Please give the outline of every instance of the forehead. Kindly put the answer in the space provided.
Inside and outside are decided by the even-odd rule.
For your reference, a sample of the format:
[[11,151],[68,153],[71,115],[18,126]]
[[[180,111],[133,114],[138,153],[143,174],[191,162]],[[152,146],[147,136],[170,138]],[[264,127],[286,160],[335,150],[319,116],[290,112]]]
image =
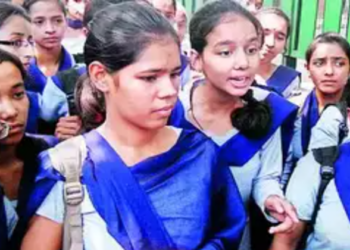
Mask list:
[[179,47],[170,37],[161,41],[157,41],[152,43],[143,50],[136,61],[133,65],[137,66],[140,70],[159,69],[168,69],[172,70],[177,67],[181,65],[180,58],[180,51]]
[[173,1],[171,0],[153,0],[152,3],[153,7],[161,11],[163,10],[164,11],[175,11],[173,4]]
[[11,63],[7,62],[4,62],[0,63],[0,96],[10,90],[19,83],[23,83],[23,80],[20,71]]
[[348,59],[346,54],[344,51],[338,44],[334,43],[319,43],[321,44],[317,44],[313,53],[312,54],[311,59],[322,58],[336,58],[340,57]]
[[214,45],[223,41],[230,41],[237,44],[243,44],[252,39],[257,37],[257,33],[255,28],[253,24],[247,19],[240,16],[235,16],[228,19],[224,20],[211,31],[207,37],[208,44]]
[[64,14],[59,4],[55,1],[39,1],[32,5],[30,9],[30,14],[32,18],[41,17],[46,17],[62,15]]
[[286,33],[287,31],[287,27],[288,25],[285,19],[273,13],[261,13],[263,14],[259,14],[257,17],[261,24],[264,29],[268,29]]
[[22,17],[18,16],[11,16],[13,17],[9,17],[6,21],[0,28],[0,37],[2,37],[2,38],[10,36],[12,34],[18,33],[22,34],[26,37],[30,36],[31,34],[30,26],[30,22],[26,20]]

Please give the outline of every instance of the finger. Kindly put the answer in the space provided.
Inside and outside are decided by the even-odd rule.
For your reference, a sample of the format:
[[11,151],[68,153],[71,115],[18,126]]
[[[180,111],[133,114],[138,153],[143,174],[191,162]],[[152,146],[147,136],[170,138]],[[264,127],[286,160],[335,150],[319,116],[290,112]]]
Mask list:
[[76,122],[80,120],[79,116],[69,116],[65,117],[62,117],[58,120],[61,121],[72,122]]
[[66,128],[61,127],[57,128],[55,133],[58,134],[65,135],[74,136],[79,134],[79,130],[75,129],[67,128]]
[[56,125],[57,129],[58,127],[61,128],[74,129],[78,130],[81,129],[81,123],[79,122],[60,122]]
[[275,219],[280,222],[283,222],[284,221],[286,216],[284,215],[286,214],[281,214],[276,212],[272,212],[268,214]]
[[299,221],[298,216],[296,210],[293,205],[286,201],[283,203],[285,214],[285,215],[289,217],[294,221],[292,222],[298,223]]
[[269,203],[267,209],[269,212],[270,213],[276,212],[280,214],[283,214],[284,213],[284,209],[281,203],[281,199],[279,198],[275,198],[270,202]]
[[269,233],[271,234],[286,233],[291,230],[293,229],[294,224],[291,218],[287,217],[286,217],[283,223],[280,224],[274,227],[272,227],[269,229]]

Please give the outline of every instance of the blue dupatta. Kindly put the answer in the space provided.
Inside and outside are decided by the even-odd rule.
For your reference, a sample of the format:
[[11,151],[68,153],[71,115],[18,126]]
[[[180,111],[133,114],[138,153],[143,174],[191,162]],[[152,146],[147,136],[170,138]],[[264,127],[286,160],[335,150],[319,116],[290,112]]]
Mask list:
[[[84,164],[82,181],[86,186],[93,205],[97,212],[106,223],[109,234],[126,250],[181,249],[237,249],[246,223],[246,216],[243,204],[237,188],[228,167],[221,167],[216,164],[216,147],[208,138],[195,131],[182,131],[177,143],[167,152],[147,159],[130,168],[124,164],[121,158],[102,136],[94,130],[84,136],[87,144],[88,156]],[[45,153],[41,172],[38,176],[38,181],[42,186],[33,197],[33,203],[41,203],[47,194],[47,189],[52,189],[52,183],[63,179],[51,166],[49,156]]]
[[301,117],[302,121],[301,128],[301,137],[302,147],[304,155],[305,155],[308,149],[309,144],[311,136],[311,131],[312,129],[316,124],[320,117],[319,111],[318,108],[318,103],[315,90],[313,90],[308,96],[305,101],[305,102],[301,111]]
[[[29,79],[26,88],[34,92],[42,93],[46,85],[47,79],[47,77],[41,71],[37,65],[36,61],[37,60],[33,59],[30,64],[28,71]],[[71,68],[75,65],[75,61],[72,55],[63,47],[62,48],[62,54],[60,64],[58,70],[58,71],[62,71],[67,70]]]
[[344,209],[346,212],[349,221],[350,223],[350,170],[349,166],[350,160],[350,144],[349,142],[340,146],[339,157],[336,162],[335,165],[335,184]]
[[281,95],[283,95],[284,92],[296,78],[301,76],[301,73],[291,68],[286,66],[280,65],[274,72],[270,78],[266,81],[266,85]]

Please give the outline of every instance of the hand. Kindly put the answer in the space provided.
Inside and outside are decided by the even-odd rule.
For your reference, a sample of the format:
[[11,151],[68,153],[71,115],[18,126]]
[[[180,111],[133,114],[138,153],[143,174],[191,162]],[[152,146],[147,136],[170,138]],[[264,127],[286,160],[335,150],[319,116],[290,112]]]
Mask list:
[[55,135],[59,140],[65,140],[80,134],[81,129],[82,127],[82,123],[81,119],[77,116],[69,116],[67,117],[61,117],[58,122],[56,126]]
[[299,220],[295,209],[294,206],[284,199],[276,195],[270,195],[266,200],[264,205],[266,210],[268,214],[280,222],[282,222],[278,225],[270,228],[269,231],[270,234],[282,233],[286,233],[290,232],[294,229],[296,224],[299,223]]

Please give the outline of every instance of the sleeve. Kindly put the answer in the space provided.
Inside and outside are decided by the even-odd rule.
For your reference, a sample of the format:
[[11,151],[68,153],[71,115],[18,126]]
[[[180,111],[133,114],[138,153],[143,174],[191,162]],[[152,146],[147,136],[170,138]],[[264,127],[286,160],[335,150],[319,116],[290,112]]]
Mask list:
[[219,170],[215,175],[215,186],[213,194],[212,203],[211,220],[213,224],[211,227],[212,234],[209,241],[200,249],[205,250],[231,249],[233,250],[238,249],[243,233],[246,224],[247,218],[244,206],[238,188],[232,175],[228,167],[224,166],[219,166]]
[[6,216],[7,221],[8,237],[10,239],[17,224],[18,220],[19,219],[14,207],[9,200],[5,197],[3,197]]
[[302,120],[299,116],[295,123],[293,136],[291,144],[283,171],[281,180],[281,184],[284,190],[285,187],[292,173],[296,163],[303,155],[303,152],[301,138],[301,124]]
[[47,122],[53,122],[57,121],[60,117],[67,116],[69,112],[68,103],[66,96],[66,95],[54,82],[51,77],[48,77],[47,80],[46,86],[42,94],[42,106],[40,111],[40,117]]
[[302,220],[307,221],[311,220],[312,215],[316,202],[317,194],[319,185],[321,180],[319,172],[320,166],[315,160],[312,152],[310,152],[298,162],[297,166],[294,171],[287,187],[286,194],[287,199],[294,205],[298,213],[298,217]]
[[264,204],[267,198],[272,195],[276,195],[284,198],[284,195],[280,185],[280,179],[281,181],[283,159],[282,156],[282,146],[281,131],[279,128],[272,137],[267,141],[263,147],[260,152],[260,169],[257,175],[253,181],[253,196],[257,204],[265,215],[266,218],[272,222],[276,222],[272,218],[265,213],[265,209]]
[[63,189],[63,182],[59,180],[52,189],[49,194],[45,199],[42,204],[39,208],[36,213],[38,215],[49,219],[60,224],[63,224],[64,220],[65,208],[64,204]]

